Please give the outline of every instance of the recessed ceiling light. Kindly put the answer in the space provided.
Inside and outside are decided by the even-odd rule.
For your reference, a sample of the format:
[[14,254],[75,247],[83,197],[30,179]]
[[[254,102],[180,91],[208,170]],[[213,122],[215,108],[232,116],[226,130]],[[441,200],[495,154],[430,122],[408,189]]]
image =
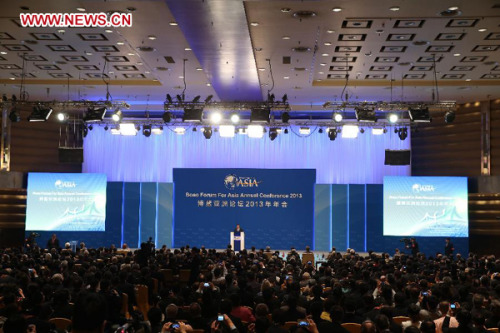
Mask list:
[[285,8],[281,8],[281,12],[286,13],[290,12],[291,10],[292,9],[287,7]]
[[472,80],[470,79],[466,79],[467,80],[464,80],[468,82]]
[[136,54],[132,53],[128,53],[128,56],[134,56]]
[[89,56],[94,54],[91,52],[85,52],[85,54]]
[[318,72],[318,74],[322,74],[321,75],[325,73],[323,72]]
[[59,33],[65,33],[65,30],[64,29],[60,29],[56,31]]
[[393,6],[388,9],[391,11],[399,11],[400,9],[400,7],[398,6]]
[[328,53],[324,53],[323,52],[322,56],[326,57],[330,55]]
[[258,52],[262,51],[264,49],[262,48],[255,48],[255,51]]
[[330,42],[324,42],[324,45],[326,46],[330,46],[333,44]]
[[328,29],[326,32],[330,34],[335,33],[335,30]]
[[455,11],[459,9],[459,7],[457,6],[452,6],[448,8],[448,10],[453,11]]
[[77,7],[76,10],[82,12],[86,11],[86,9],[82,7]]
[[211,86],[211,84],[209,83],[207,83],[206,86]]
[[156,79],[151,80],[154,82],[158,82],[160,80]]
[[191,48],[187,47],[183,50],[187,51],[191,51]]
[[145,74],[150,74],[150,71],[145,71]]
[[251,24],[250,22],[251,26],[257,26],[260,24],[257,22],[251,22]]
[[176,22],[170,22],[169,25],[172,26],[176,26],[179,24]]
[[289,40],[290,38],[290,36],[283,36],[282,39],[285,40]]
[[143,62],[137,62],[136,65],[140,65],[139,66],[143,65]]
[[343,9],[339,7],[335,7],[331,10],[334,12],[341,12],[342,10]]
[[284,79],[287,79],[285,80],[289,79],[289,76],[285,76]]
[[258,68],[259,71],[264,71],[267,69],[263,68]]
[[15,80],[15,78],[13,77],[8,78],[11,80]]
[[184,76],[179,76],[179,79],[184,79]]
[[121,41],[116,43],[118,45],[124,45],[125,43]]
[[480,32],[484,32],[488,30],[486,28],[482,28],[477,30]]
[[114,74],[114,71],[110,71],[107,73],[111,74]]
[[320,63],[320,66],[326,66],[326,63]]
[[157,37],[153,35],[149,35],[148,38],[150,40],[156,40],[157,38]]
[[318,80],[315,80],[319,82],[323,80],[321,79],[317,79]]
[[197,67],[196,69],[197,71],[201,71],[204,70],[200,67]]
[[4,51],[1,51],[0,54],[5,55],[8,53]]
[[460,53],[455,53],[454,56],[457,57],[461,55]]
[[105,32],[108,33],[112,33],[113,31],[114,30],[106,29]]

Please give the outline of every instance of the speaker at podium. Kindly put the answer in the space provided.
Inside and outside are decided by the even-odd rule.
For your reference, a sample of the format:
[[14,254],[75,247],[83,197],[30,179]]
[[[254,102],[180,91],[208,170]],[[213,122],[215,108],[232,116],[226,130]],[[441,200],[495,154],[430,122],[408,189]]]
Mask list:
[[245,234],[243,230],[238,223],[236,227],[230,234],[230,242],[231,246],[234,251],[239,251],[244,250],[245,246]]

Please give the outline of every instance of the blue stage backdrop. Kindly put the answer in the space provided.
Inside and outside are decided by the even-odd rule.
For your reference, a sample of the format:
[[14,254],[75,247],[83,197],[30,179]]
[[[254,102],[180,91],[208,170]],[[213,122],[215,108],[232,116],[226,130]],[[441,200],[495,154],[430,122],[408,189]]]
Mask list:
[[313,226],[314,222],[314,187],[317,171],[306,169],[173,169],[174,189],[174,248],[188,244],[195,246],[205,245],[210,248],[225,248],[229,243],[229,234],[238,223],[245,232],[245,246],[262,248],[268,245],[276,249],[286,249],[292,246],[302,249],[308,245],[314,248]]

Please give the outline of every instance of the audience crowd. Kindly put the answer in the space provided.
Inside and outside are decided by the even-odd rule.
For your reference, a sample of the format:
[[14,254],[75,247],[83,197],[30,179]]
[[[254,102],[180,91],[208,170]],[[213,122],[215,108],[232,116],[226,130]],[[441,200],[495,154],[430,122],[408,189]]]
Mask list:
[[[236,253],[229,248],[223,251],[185,246],[179,249],[155,248],[152,242],[143,243],[140,250],[109,248],[87,249],[83,243],[75,252],[68,244],[62,249],[52,240],[53,247],[45,250],[33,245],[23,249],[0,249],[0,332],[9,333],[37,332],[41,333],[58,332],[50,318],[66,318],[72,321],[68,331],[77,333],[112,332],[188,332],[201,329],[206,332],[307,333],[346,333],[358,330],[363,333],[480,333],[498,327],[500,319],[500,261],[493,256],[461,255],[452,256],[397,253],[391,257],[388,253],[360,255],[351,250],[343,253],[332,250],[323,263],[303,262],[299,253],[293,248],[285,258],[267,248],[259,250],[254,248]],[[147,286],[148,311],[139,305],[135,290],[140,285]],[[184,282],[177,275],[186,270],[191,271]],[[344,323],[359,323],[361,328],[346,328]],[[128,297],[128,304],[123,305],[125,293]]]

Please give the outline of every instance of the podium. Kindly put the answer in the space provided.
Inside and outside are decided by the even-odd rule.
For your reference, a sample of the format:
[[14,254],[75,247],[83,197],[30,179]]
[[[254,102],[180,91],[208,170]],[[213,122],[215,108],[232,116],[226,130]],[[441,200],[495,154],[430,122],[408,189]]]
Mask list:
[[245,248],[244,246],[245,236],[244,232],[231,232],[230,235],[230,242],[231,246],[234,251],[240,251],[244,249]]

